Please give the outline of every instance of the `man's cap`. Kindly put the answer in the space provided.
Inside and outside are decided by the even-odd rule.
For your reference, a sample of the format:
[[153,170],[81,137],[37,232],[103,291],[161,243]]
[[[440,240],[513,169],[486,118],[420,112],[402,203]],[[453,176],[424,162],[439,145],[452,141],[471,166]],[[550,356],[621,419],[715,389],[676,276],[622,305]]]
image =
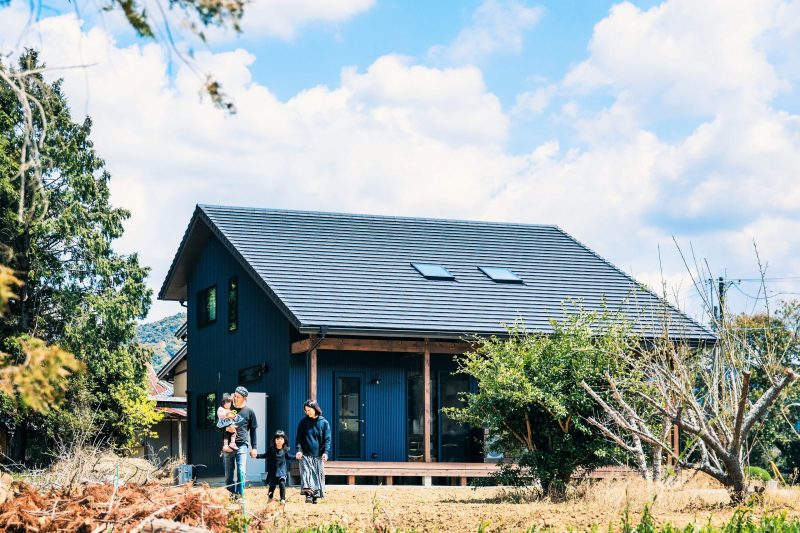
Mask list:
[[247,389],[243,386],[239,386],[235,389],[235,393],[237,393],[244,397],[247,397],[249,393]]

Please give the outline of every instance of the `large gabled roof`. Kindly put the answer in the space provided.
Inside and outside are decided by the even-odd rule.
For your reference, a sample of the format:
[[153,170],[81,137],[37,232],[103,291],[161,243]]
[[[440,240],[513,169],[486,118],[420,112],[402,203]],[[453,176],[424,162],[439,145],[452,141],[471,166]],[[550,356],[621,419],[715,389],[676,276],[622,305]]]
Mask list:
[[[635,321],[641,334],[658,336],[667,322],[671,335],[697,340],[713,340],[713,333],[664,301],[556,226],[329,213],[198,205],[158,297],[169,300],[185,299],[187,275],[209,236],[216,235],[299,330],[308,334],[326,326],[329,334],[362,334],[406,336],[456,337],[461,335],[503,333],[502,324],[521,320],[528,330],[551,332],[550,319],[563,317],[563,302],[579,300],[583,309],[621,311]],[[455,275],[455,281],[428,280],[420,275],[411,263],[436,263]],[[478,267],[508,267],[524,281],[521,285],[492,282]]]

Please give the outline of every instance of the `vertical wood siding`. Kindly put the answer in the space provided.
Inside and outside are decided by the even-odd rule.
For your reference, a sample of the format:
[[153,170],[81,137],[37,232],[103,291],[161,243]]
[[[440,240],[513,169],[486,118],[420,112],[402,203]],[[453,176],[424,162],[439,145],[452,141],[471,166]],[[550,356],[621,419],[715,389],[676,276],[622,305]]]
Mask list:
[[[335,377],[337,372],[360,373],[364,382],[364,415],[366,436],[365,441],[364,460],[391,461],[407,461],[407,378],[408,372],[421,367],[422,355],[416,357],[408,354],[387,353],[320,351],[318,363],[318,400],[335,434],[336,430]],[[291,402],[288,432],[293,446],[297,424],[303,415],[302,408],[307,392],[305,356],[295,354],[292,358],[290,374]],[[432,372],[456,370],[452,356],[433,354]],[[380,385],[370,383],[374,377],[380,377]]]
[[[260,425],[266,424],[266,435],[270,435],[277,427],[286,427],[289,408],[288,380],[289,370],[289,324],[284,316],[214,236],[208,240],[189,280],[187,289],[188,351],[188,387],[190,394],[190,440],[189,463],[207,465],[199,471],[200,475],[221,475],[223,471],[219,454],[221,446],[221,435],[217,429],[197,429],[197,398],[214,391],[219,399],[223,392],[231,392],[238,384],[238,370],[265,362],[269,367],[259,382],[244,384],[250,391],[268,393],[266,421],[259,420]],[[217,317],[214,323],[198,329],[196,313],[197,292],[216,283],[217,289]],[[228,281],[231,276],[238,276],[238,330],[234,333],[228,333]]]

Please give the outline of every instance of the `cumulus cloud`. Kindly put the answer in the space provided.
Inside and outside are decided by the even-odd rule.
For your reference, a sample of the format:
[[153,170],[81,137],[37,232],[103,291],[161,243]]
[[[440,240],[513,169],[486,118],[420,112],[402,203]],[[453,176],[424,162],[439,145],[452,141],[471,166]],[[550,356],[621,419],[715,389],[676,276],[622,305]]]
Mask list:
[[[343,22],[369,9],[374,6],[376,0],[255,0],[247,4],[242,26],[244,38],[249,38],[267,36],[287,40],[295,38],[298,30],[312,24],[324,24],[329,25]],[[212,39],[219,40],[224,37],[217,32],[212,31]],[[227,38],[233,37],[230,33],[226,33]]]
[[[785,272],[797,271],[797,257],[788,250],[800,248],[800,238],[794,229],[800,221],[800,183],[793,171],[800,163],[800,116],[780,108],[777,98],[789,95],[798,98],[792,83],[800,73],[799,67],[781,56],[797,42],[800,28],[788,14],[799,10],[800,2],[693,2],[685,0],[669,0],[645,11],[626,2],[613,7],[595,27],[585,60],[569,70],[562,80],[517,96],[516,116],[537,119],[549,109],[561,121],[570,122],[578,144],[520,176],[507,197],[497,199],[498,209],[518,203],[521,197],[537,198],[537,206],[558,220],[560,209],[582,214],[568,221],[578,235],[591,235],[601,249],[622,250],[628,242],[633,269],[655,287],[661,272],[647,267],[630,243],[664,243],[667,255],[667,279],[689,285],[670,237],[675,234],[685,247],[691,241],[719,272],[754,271],[756,264],[752,241],[770,254],[775,266]],[[678,135],[658,135],[680,120],[686,132]],[[566,100],[575,108],[552,110],[555,105]],[[611,104],[596,106],[597,97],[610,98]],[[572,198],[565,198],[559,188],[572,188]]]
[[518,53],[522,50],[524,33],[536,26],[545,11],[539,6],[529,6],[517,0],[485,0],[473,13],[471,23],[464,27],[452,43],[448,45],[438,45],[431,48],[428,53],[431,58],[459,64],[466,63],[477,63],[493,53],[502,52]]
[[[134,212],[120,248],[139,251],[145,263],[154,266],[151,285],[158,290],[195,203],[206,203],[497,220],[557,224],[654,288],[660,287],[659,244],[667,280],[686,302],[691,288],[671,236],[732,275],[754,271],[753,238],[777,273],[800,269],[800,185],[794,173],[800,166],[800,117],[775,103],[780,95],[796,95],[791,59],[773,60],[776,49],[797,39],[800,26],[784,23],[789,4],[750,3],[740,32],[727,4],[700,4],[671,0],[645,11],[622,3],[597,24],[585,59],[538,94],[518,99],[516,112],[506,113],[476,66],[431,67],[401,55],[378,56],[367,68],[343,67],[338,84],[310,87],[283,101],[250,75],[254,56],[245,50],[198,54],[198,64],[213,71],[236,102],[239,113],[231,118],[214,109],[201,95],[199,78],[181,66],[172,74],[162,49],[155,45],[121,46],[102,28],[82,28],[73,15],[43,19],[35,30],[49,65],[96,64],[85,71],[60,71],[73,110],[87,110],[94,120],[94,142],[112,174],[112,200]],[[571,129],[569,136],[551,139],[518,154],[506,149],[513,121],[529,116],[544,122],[548,110]],[[674,111],[697,120],[684,134],[660,136],[658,125]],[[713,43],[693,56],[693,47],[702,47],[696,35],[711,35],[726,39],[724,46]],[[13,27],[13,5],[0,15],[0,37]],[[176,309],[159,303],[155,317]],[[742,65],[730,60],[732,52],[743,59]],[[610,99],[598,107],[598,94]]]
[[154,267],[151,284],[156,290],[164,276],[195,203],[208,203],[441,216],[473,216],[520,162],[503,152],[509,122],[496,97],[487,90],[480,71],[473,67],[438,69],[418,65],[408,58],[384,55],[363,71],[350,67],[343,69],[338,87],[316,86],[281,102],[268,88],[252,80],[249,68],[255,57],[244,50],[196,55],[199,66],[214,73],[237,104],[238,114],[230,117],[213,108],[200,92],[200,80],[190,69],[179,67],[171,78],[161,49],[155,45],[119,47],[112,36],[97,27],[83,32],[73,14],[42,20],[36,32],[50,64],[75,64],[77,57],[96,66],[83,70],[52,73],[65,76],[64,88],[74,110],[87,109],[94,121],[94,142],[112,174],[112,201],[134,213],[120,244],[122,249],[139,251],[144,262]]

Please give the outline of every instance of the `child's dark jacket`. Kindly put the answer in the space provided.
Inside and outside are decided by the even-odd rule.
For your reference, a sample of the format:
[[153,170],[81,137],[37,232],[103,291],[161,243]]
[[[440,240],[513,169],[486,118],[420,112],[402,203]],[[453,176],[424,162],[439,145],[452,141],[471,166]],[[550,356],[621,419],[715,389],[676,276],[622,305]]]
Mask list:
[[288,462],[290,459],[288,448],[278,449],[271,445],[265,453],[259,454],[256,457],[260,459],[266,459],[266,466],[267,480],[268,484],[275,484],[281,479],[288,480]]

